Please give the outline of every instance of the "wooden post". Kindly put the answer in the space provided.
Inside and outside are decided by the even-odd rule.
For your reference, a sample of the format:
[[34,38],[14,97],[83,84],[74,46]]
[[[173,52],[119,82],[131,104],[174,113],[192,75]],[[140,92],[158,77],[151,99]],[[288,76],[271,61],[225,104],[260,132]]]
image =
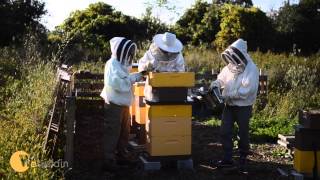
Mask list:
[[68,166],[66,170],[67,170],[73,167],[73,162],[74,144],[75,125],[75,116],[76,100],[74,96],[67,96],[66,99],[66,111],[64,116],[66,124],[66,138],[65,153],[64,160],[68,162]]

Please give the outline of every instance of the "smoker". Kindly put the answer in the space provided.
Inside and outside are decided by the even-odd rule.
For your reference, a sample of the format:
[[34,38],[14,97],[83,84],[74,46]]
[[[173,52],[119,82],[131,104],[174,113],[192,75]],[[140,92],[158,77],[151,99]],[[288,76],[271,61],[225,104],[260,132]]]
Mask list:
[[220,89],[217,87],[212,88],[214,89],[209,89],[206,95],[205,96],[206,100],[208,101],[209,105],[212,109],[216,109],[222,106],[223,106],[224,102],[223,98],[222,97]]
[[214,89],[209,89],[208,91],[204,91],[204,90],[200,92],[201,96],[204,98],[207,108],[213,110],[215,112],[219,112],[223,109],[224,103],[224,101],[221,95],[221,92],[219,88],[217,87],[212,88]]

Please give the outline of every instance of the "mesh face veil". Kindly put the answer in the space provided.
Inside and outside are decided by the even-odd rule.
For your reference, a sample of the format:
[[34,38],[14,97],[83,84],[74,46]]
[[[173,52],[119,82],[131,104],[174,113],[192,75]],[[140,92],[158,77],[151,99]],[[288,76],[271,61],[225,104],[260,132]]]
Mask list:
[[230,46],[222,53],[221,57],[226,63],[230,63],[236,66],[246,66],[248,62],[247,60],[241,51],[234,47]]
[[136,52],[137,47],[135,43],[134,44],[131,40],[125,39],[123,39],[119,44],[116,51],[117,58],[122,65],[127,67],[132,65],[132,62]]
[[167,52],[163,50],[158,47],[153,43],[152,43],[150,47],[151,53],[154,58],[159,61],[170,61],[174,60],[178,57],[179,53],[173,53]]
[[224,61],[227,65],[230,64],[236,64],[236,63],[232,58],[232,57],[228,51],[226,51],[222,53],[221,56]]

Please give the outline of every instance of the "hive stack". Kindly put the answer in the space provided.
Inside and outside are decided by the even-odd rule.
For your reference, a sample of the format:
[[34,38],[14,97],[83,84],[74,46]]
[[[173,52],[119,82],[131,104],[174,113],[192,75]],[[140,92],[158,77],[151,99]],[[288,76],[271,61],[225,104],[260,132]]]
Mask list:
[[298,172],[304,174],[311,175],[314,173],[316,158],[317,160],[317,170],[320,175],[320,110],[313,110],[309,111],[299,111],[299,124],[295,130],[295,140],[294,163],[294,169]]
[[134,84],[134,88],[135,88],[134,92],[135,100],[134,99],[135,105],[134,103],[135,109],[135,122],[141,125],[144,125],[146,121],[146,106],[144,100],[144,92],[145,82],[138,82]]
[[[131,125],[130,133],[135,135],[137,141],[134,144],[135,148],[137,148],[136,143],[138,143],[138,145],[144,145],[145,143],[145,113],[146,109],[144,101],[144,90],[145,82],[135,82],[133,86],[134,101],[132,103],[130,107]],[[131,71],[130,70],[131,73],[138,72],[138,64],[133,64]]]
[[[131,125],[132,123],[135,119],[135,103],[133,100],[132,104],[129,109],[132,122],[131,121]],[[136,63],[132,65],[132,70],[131,68],[130,73],[138,72],[138,63],[137,65]],[[134,94],[135,92],[135,85],[134,84],[132,89]]]
[[156,102],[152,102],[146,101],[146,146],[148,154],[153,157],[176,156],[187,156],[191,155],[191,129],[192,107],[187,101],[187,97],[188,87],[193,87],[195,79],[194,74],[190,72],[178,73],[167,73],[149,73],[148,78],[149,85],[152,87],[152,92],[158,97]]

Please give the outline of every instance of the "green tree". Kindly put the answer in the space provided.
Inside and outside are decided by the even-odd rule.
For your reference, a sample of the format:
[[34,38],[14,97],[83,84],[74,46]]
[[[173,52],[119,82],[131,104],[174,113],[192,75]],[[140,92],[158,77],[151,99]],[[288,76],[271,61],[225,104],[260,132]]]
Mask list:
[[146,34],[145,34],[146,39],[150,39],[152,37],[156,34],[158,33],[162,33],[166,31],[168,31],[168,27],[163,23],[160,20],[160,19],[153,16],[152,15],[152,11],[153,7],[152,6],[148,6],[146,9],[145,15],[144,13],[141,20],[142,25],[144,26]]
[[[175,31],[178,36],[184,43],[189,42],[193,44],[198,44],[201,42],[208,42],[208,40],[204,38],[206,38],[209,34],[211,34],[210,30],[212,29],[212,25],[216,24],[215,22],[217,15],[216,17],[214,13],[216,9],[211,7],[211,4],[208,3],[200,0],[197,0],[195,4],[183,14],[183,15],[177,22],[175,28],[174,26]],[[209,11],[212,16],[206,15]],[[211,37],[214,37],[214,34],[212,34]]]
[[248,46],[249,50],[255,50],[259,49],[263,51],[270,49],[272,47],[273,43],[274,30],[270,19],[266,15],[266,14],[259,9],[254,7],[248,8],[243,7],[238,5],[226,4],[221,8],[221,20],[220,27],[221,29],[216,36],[215,44],[217,48],[221,50],[225,48],[238,38],[242,38],[248,41]]
[[216,4],[222,4],[226,3],[239,5],[247,7],[249,7],[253,6],[252,0],[213,0],[213,3]]
[[277,43],[275,44],[277,51],[281,51],[288,52],[292,51],[292,49],[294,42],[294,32],[296,28],[297,21],[302,18],[299,14],[298,11],[298,5],[291,5],[287,3],[285,3],[283,7],[281,7],[276,17],[275,18],[275,25],[277,32]]
[[94,60],[109,57],[110,53],[109,40],[113,37],[117,36],[124,37],[137,41],[146,39],[146,31],[148,24],[143,23],[141,20],[125,15],[120,12],[114,10],[110,5],[101,2],[93,4],[90,4],[87,9],[80,11],[79,10],[72,13],[69,18],[66,19],[63,24],[56,29],[56,32],[52,33],[51,39],[56,40],[60,39],[53,35],[62,35],[62,41],[64,41],[65,47],[74,49],[73,52],[78,52],[73,55],[68,56],[64,55],[64,61],[71,61],[68,63],[84,60]]
[[279,48],[288,51],[294,50],[295,52],[299,52],[303,54],[308,54],[313,53],[319,51],[320,47],[320,38],[319,34],[320,30],[320,11],[319,13],[320,5],[320,0],[301,0],[299,4],[291,5],[287,3],[280,9],[277,16],[275,20],[276,27],[280,38],[282,42]]
[[301,50],[303,54],[308,54],[318,52],[320,49],[320,38],[319,34],[320,30],[320,1],[318,0],[301,0],[299,4],[299,7],[298,12],[301,17],[296,23],[296,29],[294,35],[294,41],[297,45],[297,48]]
[[39,23],[41,16],[45,14],[46,12],[44,8],[44,3],[38,0],[1,0],[0,7],[0,14],[1,12],[0,21],[0,46],[8,45],[13,42],[21,42],[23,36],[30,30],[41,31],[45,30],[43,26]]

